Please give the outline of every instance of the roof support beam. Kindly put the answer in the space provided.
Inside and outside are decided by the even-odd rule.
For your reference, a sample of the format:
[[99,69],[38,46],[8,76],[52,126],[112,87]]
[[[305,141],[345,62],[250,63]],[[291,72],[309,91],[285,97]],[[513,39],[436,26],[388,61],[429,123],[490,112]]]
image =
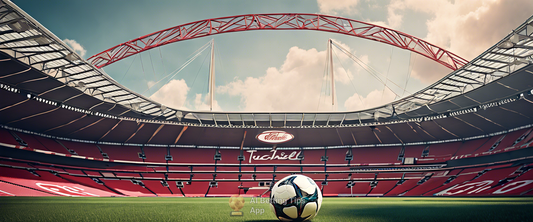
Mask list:
[[157,129],[152,135],[148,141],[146,142],[148,145],[153,138],[165,125],[166,124],[161,124]]
[[26,45],[20,46],[4,47],[0,47],[0,49],[7,49],[11,50],[16,49],[33,48],[40,47],[46,47],[51,45],[51,43],[47,43],[49,44],[35,45]]
[[[65,71],[62,71],[67,74],[67,75],[60,77],[56,78],[59,79],[64,78],[71,77],[83,74],[90,72],[91,72],[95,71],[90,69],[88,70],[87,70],[80,72],[76,73],[72,73],[72,74]],[[96,75],[94,76],[88,76],[91,77],[96,77],[100,75]],[[77,80],[82,80],[80,79],[74,79]]]
[[67,123],[54,127],[44,131],[45,132],[51,131],[57,129],[71,124],[81,119],[82,119],[87,116],[87,114],[83,114],[82,116],[75,119],[71,121],[70,121]]
[[33,63],[29,64],[32,65],[42,64],[41,63],[43,64],[43,67],[46,63],[55,61],[64,59],[67,60],[63,57],[59,57],[57,58],[46,60],[40,61]]
[[522,56],[510,54],[503,53],[497,52],[490,52],[490,54],[492,54],[504,56],[515,58],[521,58],[519,59],[527,58],[527,56]]
[[473,70],[470,70],[465,68],[463,69],[465,72],[478,73],[476,74],[486,75],[490,74],[494,72],[494,70],[493,70],[490,72],[485,72]]
[[[108,91],[107,91],[101,94],[102,95],[103,95],[119,91],[123,91],[123,89],[119,88],[114,90]],[[129,93],[126,93],[122,94],[114,95],[114,97],[118,97],[126,95],[130,95]]]
[[182,136],[186,129],[187,131],[188,127],[189,126],[184,126],[181,130],[179,134],[175,140],[174,144],[178,144],[177,143]]
[[484,83],[476,79],[472,78],[462,75],[455,75],[451,77],[457,77],[470,80],[478,83],[482,84]]
[[122,121],[122,119],[121,119],[110,129],[101,137],[100,138],[98,141],[102,140],[105,136],[106,136],[119,125]]
[[451,92],[461,93],[463,91],[457,90],[443,88],[440,88],[434,87],[434,89],[446,91]]
[[479,84],[479,82],[468,82],[455,79],[451,77],[446,80],[449,80],[461,83],[470,85],[473,84]]
[[480,58],[480,59],[484,61],[498,63],[507,65],[508,64],[510,63],[508,62],[497,60],[490,59]]
[[20,121],[28,119],[34,117],[46,114],[54,111],[60,108],[61,107],[55,107],[55,108],[42,112],[28,116],[21,118],[17,120],[13,120],[13,121],[6,123],[9,124],[14,123]]
[[507,66],[507,65],[502,66],[498,67],[491,67],[477,64],[471,63],[470,64],[470,65],[478,67],[487,69],[492,70],[498,70]]
[[142,123],[137,129],[125,142],[126,143],[136,135],[137,132],[138,134],[138,131],[144,127],[145,123]]

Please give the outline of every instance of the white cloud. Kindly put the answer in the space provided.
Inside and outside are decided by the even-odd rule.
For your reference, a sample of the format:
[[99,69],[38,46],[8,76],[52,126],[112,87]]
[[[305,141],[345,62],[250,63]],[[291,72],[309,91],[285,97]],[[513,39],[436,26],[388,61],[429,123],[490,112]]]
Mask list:
[[[441,0],[391,0],[387,6],[387,18],[383,21],[377,21],[365,20],[371,23],[390,28],[399,29],[410,24],[405,24],[403,19],[406,14],[415,12],[427,14],[430,18],[426,22],[428,32],[424,39],[430,43],[450,51],[455,54],[468,60],[472,59],[499,41],[529,17],[533,8],[533,0],[516,0],[512,1],[496,0],[463,0],[459,1]],[[417,59],[418,61],[412,64],[413,77],[427,84],[435,82],[452,71],[429,59]],[[350,7],[349,3],[333,1],[322,1],[318,0],[321,11],[329,10],[349,14],[357,13],[357,9]]]
[[[397,27],[401,26],[403,15],[411,10],[428,14],[432,17],[426,23],[428,31],[425,40],[440,47],[444,48],[468,60],[472,59],[496,43],[527,19],[531,14],[531,9],[533,9],[533,1],[529,0],[517,0],[513,1],[493,0],[480,0],[458,1],[436,0],[429,1],[425,0],[393,0],[388,7],[388,24],[392,27]],[[452,70],[446,68],[442,68],[436,63],[430,60],[424,59],[419,59],[413,66],[413,76],[425,83],[431,83],[441,78]]]
[[405,3],[404,5],[402,1],[395,1],[393,0],[389,5],[387,11],[388,11],[387,26],[391,28],[396,28],[400,27],[403,21],[403,16],[396,13],[396,10],[403,9],[405,8]]
[[386,87],[385,91],[379,90],[374,90],[369,93],[365,98],[355,93],[344,102],[344,106],[346,110],[353,111],[362,110],[376,107],[393,101],[396,95]]
[[163,86],[149,98],[153,100],[169,107],[180,109],[184,109],[186,102],[187,94],[190,89],[186,84],[185,80],[181,79],[182,80],[172,80],[168,83]]
[[317,0],[318,5],[321,13],[328,14],[336,15],[340,13],[345,14],[352,15],[357,13],[357,8],[356,8],[359,2],[359,0],[333,0],[335,1],[329,0]]
[[[193,110],[202,111],[210,111],[210,106],[209,102],[210,98],[209,99],[209,94],[207,94],[204,96],[201,95],[203,94],[196,94],[194,102],[195,109]],[[213,111],[222,111],[221,107],[219,105],[217,100],[215,99],[214,98],[213,105]]]
[[86,51],[83,46],[74,40],[68,39],[64,39],[63,41],[77,53],[82,57],[84,57],[86,53]]
[[[376,25],[392,29],[396,29],[400,28],[403,22],[403,15],[398,13],[399,10],[403,10],[406,7],[403,1],[392,0],[388,6],[387,4],[387,21],[373,21],[368,19],[364,21],[375,25]],[[380,6],[378,6],[371,6],[371,8],[376,8]]]
[[[237,78],[233,81],[216,89],[218,93],[241,97],[241,110],[248,111],[301,111],[324,110],[331,110],[331,97],[323,95],[322,88],[324,81],[324,64],[326,57],[326,51],[319,51],[314,48],[307,50],[296,47],[291,47],[284,62],[280,68],[271,67],[267,69],[265,75],[260,77],[248,77],[243,80]],[[336,68],[336,82],[343,84],[349,84],[349,78],[353,79],[351,71],[344,72]],[[348,64],[348,57],[337,53],[340,60]],[[337,41],[340,45],[349,50],[349,47]],[[368,61],[368,56],[359,56],[364,60]]]
[[147,84],[148,88],[154,87],[153,86],[157,83],[155,81],[148,81]]

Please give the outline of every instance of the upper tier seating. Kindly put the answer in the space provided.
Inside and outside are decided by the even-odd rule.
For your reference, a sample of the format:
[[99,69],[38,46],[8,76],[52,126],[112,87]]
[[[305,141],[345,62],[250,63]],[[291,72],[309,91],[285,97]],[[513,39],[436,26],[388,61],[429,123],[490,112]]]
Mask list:
[[337,149],[273,150],[243,150],[242,153],[243,161],[239,161],[241,150],[231,149],[212,149],[141,146],[128,146],[95,144],[52,139],[40,136],[27,134],[18,132],[14,133],[4,129],[0,129],[0,142],[15,145],[20,144],[15,138],[26,144],[31,148],[69,155],[74,154],[86,157],[125,161],[163,163],[192,163],[243,164],[261,164],[265,163],[274,164],[324,164],[329,165],[333,164],[368,165],[400,165],[404,158],[415,157],[418,164],[443,163],[448,160],[458,157],[463,158],[465,154],[471,156],[485,154],[489,151],[507,151],[510,146],[515,145],[515,149],[531,145],[533,140],[532,129],[523,129],[496,136],[466,141],[414,146],[341,148]]

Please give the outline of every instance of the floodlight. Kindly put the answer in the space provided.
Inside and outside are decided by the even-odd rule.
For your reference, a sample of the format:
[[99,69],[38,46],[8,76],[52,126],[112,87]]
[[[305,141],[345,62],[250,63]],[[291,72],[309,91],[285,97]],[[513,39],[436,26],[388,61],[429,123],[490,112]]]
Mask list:
[[67,54],[65,57],[66,59],[73,62],[79,60],[79,59],[75,54],[71,52],[72,53]]
[[18,33],[24,32],[30,30],[30,26],[28,24],[25,20],[19,20],[21,21],[16,21],[18,22],[8,24],[9,27],[14,31]]
[[131,103],[130,105],[133,110],[138,111],[138,110],[140,107],[140,103]]
[[513,47],[514,47],[514,43],[513,43],[510,41],[505,41],[498,45],[499,48],[505,49],[509,49]]
[[42,36],[39,37],[34,39],[38,44],[43,45],[51,43],[49,42],[51,41],[46,38]]

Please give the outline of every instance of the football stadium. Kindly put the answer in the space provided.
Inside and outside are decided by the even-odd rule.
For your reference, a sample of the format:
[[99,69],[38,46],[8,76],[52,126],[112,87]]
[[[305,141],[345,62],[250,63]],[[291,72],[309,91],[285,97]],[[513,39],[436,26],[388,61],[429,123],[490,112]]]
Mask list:
[[[533,15],[507,30],[508,34],[468,60],[426,40],[385,26],[341,16],[318,13],[262,13],[206,17],[138,36],[129,36],[86,58],[66,40],[60,38],[15,3],[8,0],[0,0],[0,221],[365,221],[533,221]],[[305,111],[223,111],[217,108],[216,59],[215,37],[246,35],[250,33],[294,33],[303,31],[328,36],[321,63],[324,70],[324,103],[337,108],[341,96],[339,88],[342,64],[333,61],[341,54],[345,60],[354,62],[371,74],[380,74],[336,38],[353,38],[368,44],[384,45],[395,50],[418,56],[447,71],[443,77],[411,93],[399,95],[388,86],[403,88],[387,77],[375,77],[397,97],[393,100],[380,105],[357,110],[339,109]],[[172,52],[176,54],[191,54],[190,59],[176,62],[176,75],[204,52],[205,71],[199,72],[206,90],[204,109],[193,109],[164,104],[152,96],[128,86],[105,72],[103,67],[119,65],[120,75],[130,69],[155,74],[154,61],[162,54],[160,48],[187,44],[194,41],[203,41],[199,50]],[[320,99],[303,95],[295,100]],[[141,59],[137,69],[134,64],[137,58]]]

